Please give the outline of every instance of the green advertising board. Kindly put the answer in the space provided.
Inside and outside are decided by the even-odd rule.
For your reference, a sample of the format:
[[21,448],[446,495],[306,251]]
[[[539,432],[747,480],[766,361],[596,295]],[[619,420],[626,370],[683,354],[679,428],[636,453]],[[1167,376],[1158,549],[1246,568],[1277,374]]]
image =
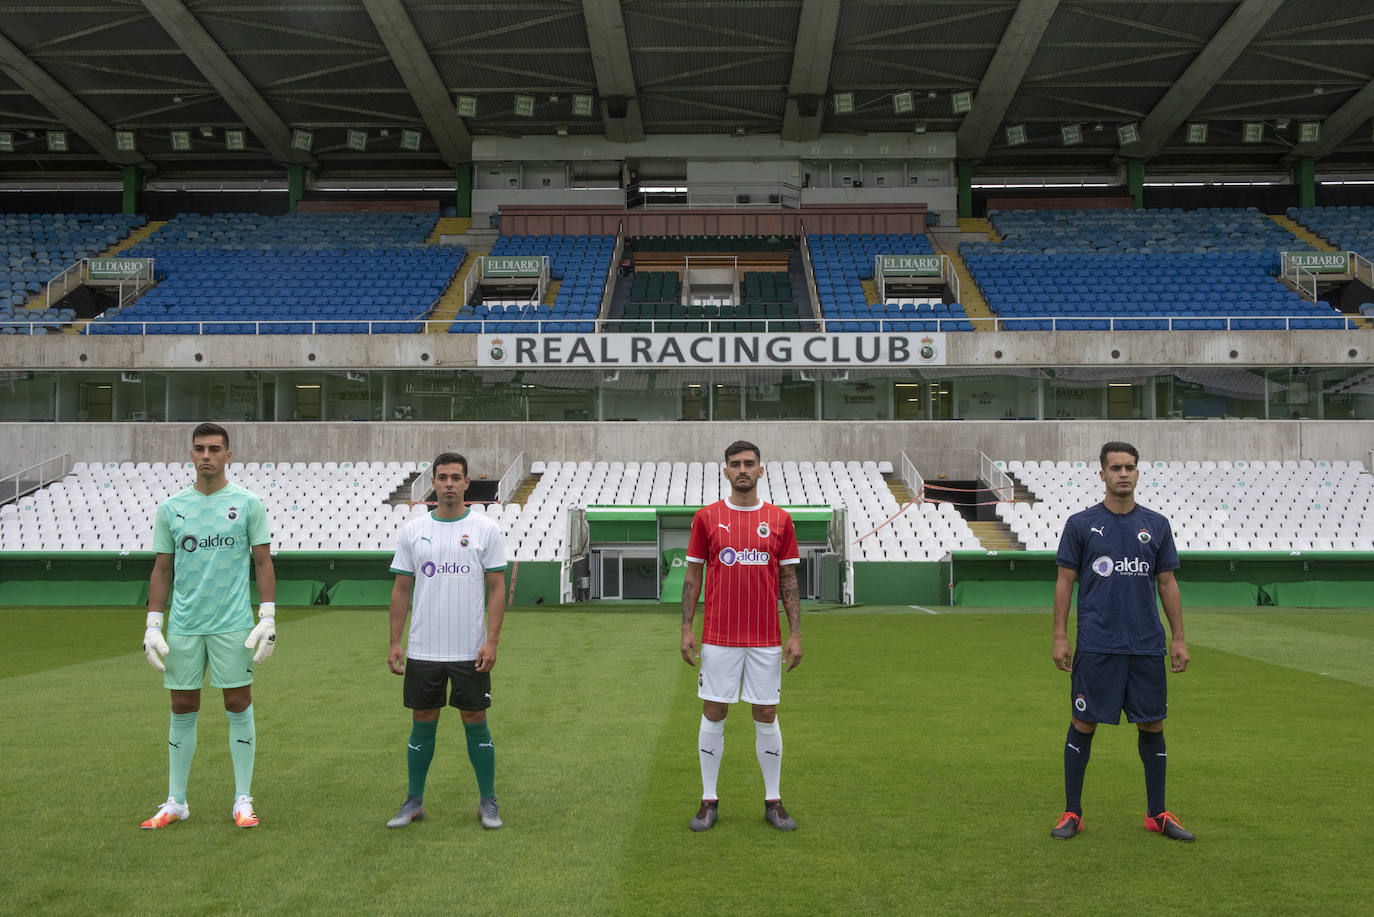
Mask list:
[[150,275],[152,259],[144,258],[92,258],[87,261],[87,272],[90,280],[123,280]]
[[887,276],[925,276],[938,277],[942,275],[942,261],[940,255],[882,255],[881,260],[881,272]]
[[543,272],[543,256],[485,256],[483,265],[482,276],[488,278],[538,278]]
[[1287,252],[1286,256],[1289,264],[1299,267],[1314,273],[1325,273],[1344,274],[1349,273],[1349,261],[1348,252],[1342,251],[1332,251],[1328,252]]

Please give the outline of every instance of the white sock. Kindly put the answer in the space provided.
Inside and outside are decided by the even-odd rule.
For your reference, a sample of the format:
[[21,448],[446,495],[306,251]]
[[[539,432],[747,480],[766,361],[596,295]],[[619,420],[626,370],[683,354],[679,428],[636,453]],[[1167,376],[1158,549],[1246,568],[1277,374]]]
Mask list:
[[763,776],[765,788],[765,800],[780,800],[780,778],[782,747],[782,741],[779,723],[775,720],[772,724],[755,721],[756,731],[756,752]]
[[717,781],[724,744],[724,721],[711,721],[703,715],[698,739],[700,764],[703,790],[702,799],[713,800],[717,798]]

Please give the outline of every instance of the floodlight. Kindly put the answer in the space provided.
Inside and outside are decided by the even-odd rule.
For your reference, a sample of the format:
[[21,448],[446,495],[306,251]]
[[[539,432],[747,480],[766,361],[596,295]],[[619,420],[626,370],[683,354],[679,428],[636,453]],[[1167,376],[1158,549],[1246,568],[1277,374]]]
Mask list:
[[914,111],[914,96],[912,92],[908,91],[904,91],[893,94],[892,99],[892,105],[895,114],[908,114]]
[[973,104],[973,92],[965,89],[951,94],[951,102],[953,113],[965,113],[971,111]]
[[229,129],[224,132],[226,150],[232,151],[243,151],[246,147],[246,141],[244,129]]
[[310,151],[313,144],[313,131],[297,128],[292,131],[292,140],[291,144],[294,149],[305,151]]
[[1140,137],[1138,124],[1133,122],[1124,124],[1118,126],[1117,131],[1120,144],[1125,145],[1137,142]]
[[594,100],[591,95],[581,94],[574,94],[573,99],[573,113],[578,116],[588,117],[593,115],[594,111]]
[[844,92],[838,92],[833,95],[833,103],[835,114],[843,114],[852,113],[854,109],[854,95],[852,91],[846,91]]
[[48,131],[46,134],[47,147],[49,151],[56,152],[64,152],[68,150],[68,140],[66,131]]
[[1006,128],[1006,138],[1008,146],[1014,146],[1024,144],[1027,140],[1026,126],[1023,123],[1018,125],[1011,125]]
[[14,152],[14,137],[12,132],[6,131],[0,133],[0,152]]
[[477,116],[477,98],[472,96],[460,95],[457,99],[457,114],[461,117],[471,118]]
[[535,100],[533,96],[525,95],[516,95],[514,99],[514,112],[517,116],[526,117],[534,117]]
[[1075,123],[1073,124],[1065,125],[1061,127],[1061,139],[1064,146],[1073,145],[1082,143],[1083,139],[1081,124]]
[[367,142],[367,134],[364,130],[350,129],[347,131],[346,144],[346,148],[357,151],[365,151]]
[[1246,143],[1258,143],[1263,141],[1264,129],[1264,122],[1256,121],[1243,122],[1242,129],[1242,141]]
[[115,131],[116,150],[123,152],[131,152],[136,150],[136,140],[134,132],[130,131]]
[[189,151],[191,148],[191,143],[190,132],[186,130],[173,130],[171,133],[171,146],[174,151]]
[[1205,123],[1188,123],[1186,129],[1186,142],[1199,144],[1206,143],[1208,138],[1208,125]]
[[1318,141],[1320,136],[1321,123],[1316,121],[1305,121],[1299,123],[1299,142],[1304,143],[1314,143]]
[[402,131],[401,144],[401,149],[412,151],[419,151],[421,144],[422,133],[417,130],[406,129]]

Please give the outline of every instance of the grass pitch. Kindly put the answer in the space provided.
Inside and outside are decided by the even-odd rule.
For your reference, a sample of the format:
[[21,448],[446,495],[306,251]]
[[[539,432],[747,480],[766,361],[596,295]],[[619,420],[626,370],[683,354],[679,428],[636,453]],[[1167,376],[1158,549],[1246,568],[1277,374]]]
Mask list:
[[676,611],[621,605],[592,610],[512,609],[504,628],[490,714],[505,829],[485,833],[476,822],[476,791],[457,714],[444,713],[426,795],[427,818],[399,832],[383,828],[405,795],[408,714],[400,705],[401,680],[387,671],[384,609],[280,609],[278,652],[258,669],[254,698],[260,747],[254,786],[260,829],[236,830],[230,820],[233,785],[219,691],[205,690],[189,796],[192,819],[152,833],[136,827],[166,796],[167,695],[139,649],[143,610],[0,609],[0,734],[5,735],[0,913],[359,914],[830,914],[1157,914],[1366,914],[1374,892],[1370,751],[1374,746],[1374,613],[1185,609],[1193,667],[1171,680],[1169,806],[1200,839],[1186,846],[1143,831],[1144,786],[1132,728],[1100,729],[1087,776],[1084,835],[1064,844],[1047,835],[1062,807],[1062,744],[1067,723],[1068,678],[1050,662],[1049,615],[937,608],[804,609],[805,661],[784,679],[780,717],[786,746],[782,795],[801,828],[788,836],[766,827],[747,707],[735,707],[727,721],[718,827],[698,836],[685,828],[698,800],[696,671],[680,662]]

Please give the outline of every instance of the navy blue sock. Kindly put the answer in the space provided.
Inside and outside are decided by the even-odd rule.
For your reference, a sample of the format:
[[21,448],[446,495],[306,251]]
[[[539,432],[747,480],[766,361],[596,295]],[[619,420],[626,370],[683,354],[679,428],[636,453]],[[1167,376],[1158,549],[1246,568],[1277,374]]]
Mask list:
[[1148,814],[1154,818],[1165,811],[1165,793],[1167,760],[1165,739],[1162,732],[1150,732],[1138,730],[1138,749],[1144,768],[1147,796]]
[[1064,767],[1066,802],[1065,811],[1071,812],[1081,817],[1082,813],[1081,801],[1084,778],[1091,751],[1091,745],[1094,733],[1082,733],[1071,723],[1068,731],[1064,753]]

